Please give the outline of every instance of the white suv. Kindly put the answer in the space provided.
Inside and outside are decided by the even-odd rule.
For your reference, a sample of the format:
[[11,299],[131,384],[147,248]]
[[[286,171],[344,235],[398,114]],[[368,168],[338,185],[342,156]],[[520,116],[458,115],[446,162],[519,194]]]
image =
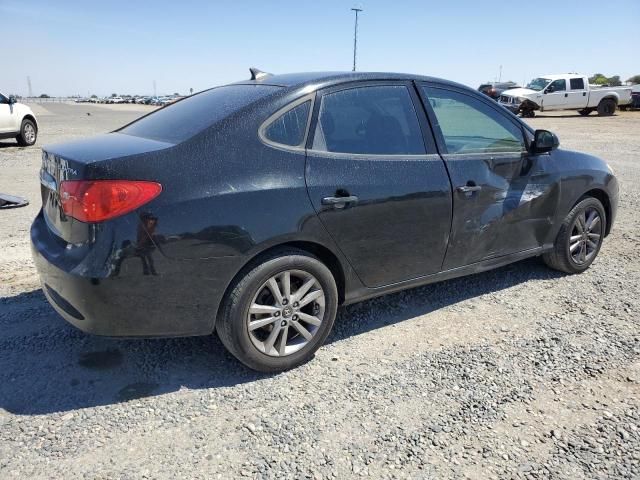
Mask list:
[[29,146],[35,144],[37,138],[38,128],[35,116],[29,107],[23,104],[17,103],[13,97],[8,97],[0,93],[0,139],[15,138],[20,146]]

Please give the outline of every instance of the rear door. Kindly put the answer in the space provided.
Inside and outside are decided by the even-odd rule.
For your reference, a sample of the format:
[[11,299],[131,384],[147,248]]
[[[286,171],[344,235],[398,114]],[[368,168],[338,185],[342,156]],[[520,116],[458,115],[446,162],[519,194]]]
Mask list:
[[447,246],[451,222],[451,187],[443,161],[437,154],[425,115],[413,85],[405,82],[361,82],[319,92],[315,104],[310,137],[307,144],[306,180],[310,198],[321,220],[364,284],[369,287],[383,286],[440,271]]
[[585,84],[585,80],[582,76],[578,78],[569,78],[569,87],[567,101],[567,108],[574,109],[581,109],[587,107],[588,97],[588,92],[587,87],[589,86]]
[[541,244],[551,225],[548,215],[557,199],[557,190],[537,163],[540,159],[530,158],[527,152],[523,129],[518,122],[493,104],[480,96],[452,87],[446,87],[425,83],[420,86],[440,151],[446,163],[453,187],[453,217],[450,241],[443,267],[446,270],[537,247]]

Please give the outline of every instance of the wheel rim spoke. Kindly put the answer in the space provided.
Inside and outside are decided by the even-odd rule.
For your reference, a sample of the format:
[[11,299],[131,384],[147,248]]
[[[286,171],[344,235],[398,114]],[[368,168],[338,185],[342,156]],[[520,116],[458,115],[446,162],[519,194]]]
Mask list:
[[273,347],[280,332],[282,328],[280,324],[276,322],[273,329],[264,343],[265,353],[268,353]]
[[277,321],[277,319],[273,317],[269,317],[262,319],[253,321],[249,323],[249,331],[253,331],[254,330],[265,326],[275,322]]
[[273,295],[278,305],[282,305],[283,296],[277,283],[276,279],[272,277],[268,280],[267,285],[267,286]]
[[297,322],[292,322],[291,324],[294,328],[296,330],[306,339],[309,340],[313,337],[311,333],[305,328]]
[[284,356],[285,355],[287,343],[289,326],[288,325],[284,327],[283,326],[281,336],[278,349],[278,352],[280,356]]
[[299,301],[300,308],[301,307],[305,306],[314,300],[318,299],[324,295],[322,291],[323,290],[316,290],[309,293],[303,298]]
[[283,273],[281,280],[283,288],[283,294],[285,299],[290,300],[291,298],[291,276],[289,271],[287,271]]
[[576,226],[581,234],[585,231],[585,213],[583,210],[578,216]]
[[253,303],[255,304],[252,304],[249,310],[250,315],[251,314],[273,314],[279,310],[278,308],[274,306],[257,304]]
[[581,242],[579,241],[576,242],[570,245],[570,251],[571,253],[575,252],[575,251],[581,244]]
[[305,282],[296,292],[293,297],[293,301],[298,301],[309,291],[316,281],[315,278],[312,277]]
[[298,316],[302,321],[315,326],[319,326],[322,322],[322,320],[315,316],[310,315],[299,311]]
[[572,244],[577,241],[578,241],[583,237],[580,235],[574,235],[570,237],[570,243]]

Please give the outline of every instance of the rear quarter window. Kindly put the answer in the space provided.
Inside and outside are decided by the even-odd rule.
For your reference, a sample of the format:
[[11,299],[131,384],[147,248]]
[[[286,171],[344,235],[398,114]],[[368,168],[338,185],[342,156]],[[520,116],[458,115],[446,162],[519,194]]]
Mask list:
[[120,133],[162,141],[176,144],[185,141],[238,110],[278,90],[280,87],[261,85],[231,85],[214,88],[192,96],[154,112],[118,130]]

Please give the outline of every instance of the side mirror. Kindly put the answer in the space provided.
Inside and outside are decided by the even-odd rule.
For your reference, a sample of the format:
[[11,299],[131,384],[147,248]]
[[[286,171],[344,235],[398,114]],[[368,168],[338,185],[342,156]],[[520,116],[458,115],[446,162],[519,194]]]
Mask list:
[[8,100],[9,100],[9,104],[14,104],[16,103],[16,99],[14,95],[10,96]]
[[558,148],[560,143],[558,137],[553,133],[549,131],[540,129],[535,131],[534,135],[534,139],[532,145],[532,153],[537,154],[545,153],[549,152]]
[[552,93],[554,90],[552,86],[550,86],[546,88],[543,93],[545,94]]

